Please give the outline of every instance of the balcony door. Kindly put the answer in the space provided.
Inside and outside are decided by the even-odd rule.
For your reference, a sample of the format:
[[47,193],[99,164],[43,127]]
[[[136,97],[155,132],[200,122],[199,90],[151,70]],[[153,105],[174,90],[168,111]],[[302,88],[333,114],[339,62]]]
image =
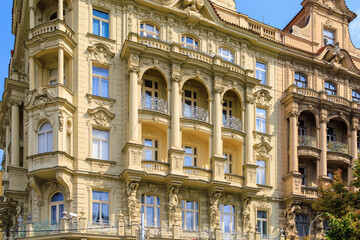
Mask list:
[[306,128],[305,121],[300,119],[299,118],[298,127],[298,132],[299,136],[306,136]]
[[335,128],[333,127],[328,127],[327,132],[327,141],[336,141]]
[[229,99],[224,99],[223,102],[223,122],[225,123],[227,118],[232,117],[233,113],[233,100]]
[[157,81],[153,80],[145,80],[144,83],[143,92],[143,96],[145,103],[145,107],[148,109],[153,109],[155,106],[156,108],[156,98],[160,97],[159,96],[159,85]]
[[193,117],[193,110],[196,106],[197,108],[197,92],[193,90],[185,89],[183,92],[183,111],[184,117],[188,117],[189,118]]

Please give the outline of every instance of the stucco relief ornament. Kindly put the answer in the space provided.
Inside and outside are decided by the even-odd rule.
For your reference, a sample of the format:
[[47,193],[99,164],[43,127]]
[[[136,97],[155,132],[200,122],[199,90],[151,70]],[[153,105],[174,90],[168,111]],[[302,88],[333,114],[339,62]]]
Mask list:
[[127,185],[127,197],[128,203],[129,217],[131,222],[140,220],[139,219],[139,209],[136,196],[137,190],[137,189],[139,185],[137,182],[129,182]]
[[210,200],[210,206],[209,208],[210,212],[209,211],[210,218],[210,228],[213,229],[218,229],[220,225],[220,214],[218,204],[220,196],[221,198],[221,193],[214,193],[211,199]]
[[187,13],[188,17],[187,21],[190,26],[195,26],[199,21],[202,16],[202,15],[200,12],[204,4],[204,0],[184,0],[185,12]]
[[102,43],[97,43],[92,46],[90,46],[88,47],[88,51],[92,54],[92,58],[96,61],[103,64],[108,63],[109,63],[111,59],[115,56],[115,53],[112,52],[109,47]]
[[169,201],[168,205],[169,213],[169,222],[171,226],[175,225],[179,224],[178,223],[181,219],[181,211],[178,207],[178,187],[172,186],[169,192]]
[[295,218],[296,212],[297,211],[301,210],[301,207],[298,205],[293,205],[289,210],[288,208],[287,215],[287,222],[286,229],[287,235],[291,237],[295,237],[296,236],[298,232],[296,226]]
[[64,122],[63,110],[60,110],[58,115],[59,121],[59,131],[61,132],[63,130]]
[[248,198],[244,201],[243,207],[243,211],[242,215],[243,219],[243,232],[246,233],[250,231],[252,231],[252,227],[250,217],[250,206],[251,200],[252,199]]

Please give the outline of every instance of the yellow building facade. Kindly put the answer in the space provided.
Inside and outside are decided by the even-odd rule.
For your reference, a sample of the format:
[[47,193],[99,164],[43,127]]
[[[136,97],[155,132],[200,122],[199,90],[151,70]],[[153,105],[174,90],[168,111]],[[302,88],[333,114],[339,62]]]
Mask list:
[[[304,0],[300,11],[282,31],[236,12],[234,0],[22,0],[14,0],[12,32],[16,38],[1,105],[0,124],[1,145],[4,150],[2,186],[5,190],[1,202],[0,220],[4,239],[285,239],[307,236],[311,223],[317,215],[310,206],[316,198],[319,184],[330,182],[335,170],[341,169],[344,182],[352,179],[352,168],[358,153],[358,125],[360,113],[360,51],[352,45],[348,25],[357,15],[346,7],[345,0]],[[320,217],[310,228],[313,237],[323,240],[326,223]]]

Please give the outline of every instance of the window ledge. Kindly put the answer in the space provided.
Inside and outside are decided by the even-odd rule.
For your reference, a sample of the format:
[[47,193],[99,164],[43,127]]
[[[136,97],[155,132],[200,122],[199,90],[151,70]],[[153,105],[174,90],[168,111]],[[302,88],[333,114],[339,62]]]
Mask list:
[[53,155],[62,154],[69,158],[73,160],[75,160],[75,157],[74,157],[63,151],[52,151],[50,152],[38,153],[33,155],[27,156],[26,159],[33,159],[39,157]]
[[117,163],[114,161],[106,160],[91,158],[86,158],[85,160],[90,162],[94,162],[103,163],[111,165],[115,165]]
[[112,43],[116,43],[116,40],[109,38],[108,38],[94,34],[89,32],[89,33],[86,34],[90,37],[96,38],[100,40],[106,41]]
[[257,184],[257,186],[263,189],[272,189],[273,187],[274,186],[267,185]]
[[112,105],[116,102],[116,99],[105,97],[100,96],[91,94],[89,93],[87,93],[86,96],[89,102],[91,102],[93,98],[96,99],[104,101],[110,102],[111,106]]

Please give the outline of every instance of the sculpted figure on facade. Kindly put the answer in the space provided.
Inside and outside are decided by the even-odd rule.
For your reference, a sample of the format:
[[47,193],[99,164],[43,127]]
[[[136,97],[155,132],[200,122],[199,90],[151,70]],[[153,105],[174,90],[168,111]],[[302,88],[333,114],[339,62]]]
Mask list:
[[213,229],[218,229],[220,225],[220,213],[218,203],[221,196],[221,193],[214,193],[211,199],[210,200],[210,209],[209,207],[210,213],[209,212],[210,218],[210,228]]
[[319,218],[315,221],[314,230],[315,228],[315,237],[318,239],[325,239],[324,229],[323,220],[321,217]]
[[301,210],[301,207],[298,205],[292,205],[290,209],[288,209],[287,214],[287,235],[291,237],[295,237],[296,236],[298,232],[296,226],[295,218],[296,214],[296,210],[297,211]]
[[127,196],[128,204],[129,216],[130,222],[134,222],[139,220],[139,213],[140,209],[138,205],[136,196],[138,185],[139,187],[139,183],[135,182],[129,182],[127,185]]
[[252,230],[252,226],[250,218],[250,208],[251,200],[252,199],[248,198],[244,201],[243,206],[243,211],[242,215],[243,225],[243,233],[251,232]]
[[168,205],[169,213],[169,222],[171,226],[176,225],[177,225],[181,218],[181,211],[178,207],[178,187],[174,186],[170,188],[169,193],[169,201]]

